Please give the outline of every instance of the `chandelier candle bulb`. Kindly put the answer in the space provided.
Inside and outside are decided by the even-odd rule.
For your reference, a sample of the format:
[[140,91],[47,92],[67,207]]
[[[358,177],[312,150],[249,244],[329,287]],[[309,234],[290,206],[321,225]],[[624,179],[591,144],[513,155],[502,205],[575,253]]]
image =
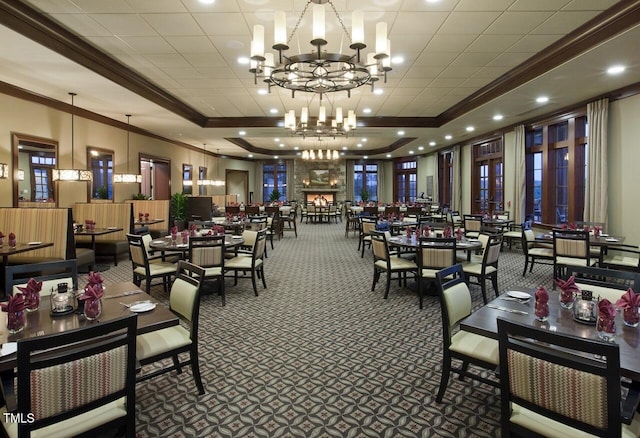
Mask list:
[[367,56],[367,67],[371,76],[374,76],[378,74],[378,66],[375,58],[375,54],[373,53],[368,53]]
[[[391,50],[390,45],[391,47],[391,42],[388,38],[387,43],[387,55],[389,55],[382,59],[382,67],[383,71],[390,71],[391,69]],[[386,81],[386,76],[385,78],[385,83]]]
[[308,121],[308,107],[303,107],[301,113],[300,121],[303,125],[307,125]]
[[278,11],[275,13],[274,24],[274,42],[273,49],[278,50],[286,50],[290,47],[287,44],[287,40],[286,17],[286,13],[283,11]]
[[337,107],[336,110],[335,122],[342,124],[343,122],[343,118],[342,109],[341,107]]
[[375,58],[378,59],[388,57],[387,30],[387,24],[384,22],[380,22],[376,24],[376,51]]
[[313,7],[313,38],[311,42],[314,45],[324,45],[327,43],[325,37],[325,9],[323,5],[319,4],[315,4]]
[[264,61],[264,26],[260,25],[254,25],[253,30],[253,39],[251,43],[251,59],[258,61]]
[[318,119],[319,124],[324,124],[326,121],[326,107],[324,106],[320,106],[319,110],[319,114]]
[[360,49],[365,47],[364,40],[364,18],[362,10],[356,10],[352,12],[352,34],[351,32],[352,42],[350,48],[355,49]]
[[266,53],[265,55],[264,74],[267,75],[271,75],[272,71],[273,71],[274,61],[274,55],[271,53]]

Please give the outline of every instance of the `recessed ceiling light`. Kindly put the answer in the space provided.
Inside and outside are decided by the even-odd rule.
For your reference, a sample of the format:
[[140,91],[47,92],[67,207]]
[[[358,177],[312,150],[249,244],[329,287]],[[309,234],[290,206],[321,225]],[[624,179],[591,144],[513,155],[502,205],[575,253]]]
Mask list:
[[436,146],[436,142],[434,141],[430,141],[429,144],[429,146],[434,147],[432,146]]
[[342,150],[346,150],[345,151],[348,149],[345,145],[344,147],[343,145]]
[[249,154],[248,157],[251,158],[253,157],[253,154]]
[[387,154],[386,156],[387,158],[391,158],[391,154]]
[[476,129],[472,126],[468,126],[465,128],[467,132],[472,132]]
[[404,58],[401,56],[394,56],[393,58],[392,56],[391,62],[394,64],[402,64],[404,62]]
[[364,160],[368,159],[368,157],[366,154],[364,157],[363,155],[363,159],[366,159]]
[[410,149],[409,154],[414,154],[414,152],[415,151],[411,150]]
[[276,155],[274,157],[274,159],[278,160],[276,159],[280,158]]
[[424,146],[419,146],[418,149],[419,150],[421,151],[424,150]]
[[362,138],[361,140],[362,142],[366,142],[369,140],[366,138]]
[[536,97],[536,102],[539,103],[547,103],[549,100],[550,99],[546,96],[541,96],[537,98]]
[[368,114],[372,112],[371,108],[364,108],[363,110],[363,114],[364,113]]
[[441,0],[426,0],[428,4],[429,3],[437,3]]
[[285,146],[285,144],[284,143],[280,143],[279,146],[280,148],[281,146],[281,148]]
[[243,136],[246,135],[246,131],[242,130],[240,132],[239,130],[239,135]]
[[264,95],[268,94],[268,90],[264,89],[260,89],[256,92],[260,95]]
[[238,63],[241,64],[248,64],[250,63],[250,59],[246,57],[239,57],[237,60]]
[[91,150],[91,155],[94,156],[98,156],[99,154],[97,151],[93,150]]
[[445,139],[447,140],[451,140],[452,139],[452,135],[445,135]]
[[384,92],[384,90],[379,88],[377,89],[375,89],[374,92],[375,95],[382,95]]
[[280,140],[280,138],[274,138],[274,142],[279,142]]
[[274,108],[272,108],[271,110],[270,108],[270,113],[274,114],[278,113],[278,109]]
[[199,0],[200,3],[205,4],[212,4],[216,1],[214,0]]
[[616,65],[612,66],[607,69],[607,73],[610,75],[615,75],[623,73],[625,70],[625,66],[621,65]]
[[499,114],[497,114],[493,116],[493,120],[498,121],[503,120],[503,115]]
[[292,149],[297,150],[299,150],[299,148],[300,147],[296,146]]
[[405,133],[405,131],[401,130],[396,133],[399,135],[404,135]]
[[362,143],[358,143],[357,146],[359,148],[363,147],[362,146]]

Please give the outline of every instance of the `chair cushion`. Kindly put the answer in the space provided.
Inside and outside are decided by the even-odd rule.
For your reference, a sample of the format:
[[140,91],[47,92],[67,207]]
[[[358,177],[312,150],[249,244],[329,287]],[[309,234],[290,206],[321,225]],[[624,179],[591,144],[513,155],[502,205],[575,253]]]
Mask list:
[[205,272],[204,277],[212,277],[221,276],[222,274],[222,268],[218,266],[219,267],[213,267],[205,268]]
[[[417,269],[416,263],[410,260],[398,257],[390,257],[390,267],[391,271],[400,270],[406,270]],[[378,267],[385,270],[387,269],[387,263],[383,260],[379,260],[374,263]]]
[[532,256],[540,257],[553,258],[553,250],[548,248],[532,248],[528,250],[529,255]]
[[140,360],[156,356],[163,353],[192,344],[189,331],[180,325],[170,327],[136,336],[136,357]]
[[[251,269],[253,257],[248,257],[238,256],[233,258],[226,261],[225,264],[225,269]],[[262,265],[262,259],[257,259],[255,264],[256,268]]]
[[566,257],[558,256],[560,257],[556,257],[556,264],[560,265],[581,266],[587,266],[587,262],[586,259],[574,258],[570,257]]
[[[527,409],[512,402],[512,413],[510,419],[512,423],[519,425],[547,437],[554,437],[561,438],[570,437],[574,438],[581,437],[593,437],[591,435],[573,428]],[[621,437],[628,438],[640,436],[640,415],[634,415],[631,425],[622,424],[622,432]]]
[[[155,263],[149,264],[149,271],[151,276],[156,276],[158,275],[175,273],[177,268],[175,264],[170,263],[166,262],[159,262]],[[147,275],[144,267],[138,266],[140,267],[135,268],[133,272],[139,275],[143,276]]]
[[521,238],[522,234],[520,231],[508,231],[504,233],[503,234],[503,238]]
[[498,341],[490,338],[466,331],[460,330],[452,336],[451,341],[450,350],[490,363],[497,365],[499,361]]
[[[36,430],[31,433],[31,437],[36,438],[41,437],[46,438],[75,436],[122,417],[126,416],[125,398],[121,398],[110,403],[76,416]],[[5,430],[9,437],[18,437],[17,423],[9,423],[5,421],[6,405],[0,408],[0,419]]]
[[603,262],[606,264],[617,265],[621,266],[634,268],[638,267],[639,263],[638,258],[618,255],[607,255],[603,257]]
[[[463,271],[467,274],[477,275],[481,275],[482,273],[482,264],[480,263],[473,263],[463,264]],[[495,267],[491,266],[487,266],[485,270],[486,275],[487,274],[491,274],[497,271]]]

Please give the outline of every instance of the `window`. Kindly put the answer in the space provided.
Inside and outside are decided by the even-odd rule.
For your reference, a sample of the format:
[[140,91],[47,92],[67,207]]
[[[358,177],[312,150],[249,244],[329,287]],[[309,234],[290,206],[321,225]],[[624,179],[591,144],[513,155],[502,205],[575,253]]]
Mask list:
[[287,168],[286,163],[282,162],[269,164],[263,164],[263,201],[266,202],[271,200],[272,193],[276,190],[279,192],[279,196],[276,200],[287,200],[287,183],[286,185],[287,177]]
[[193,166],[189,164],[183,164],[182,168],[183,180],[183,188],[182,193],[186,195],[191,195],[193,192],[192,187],[193,189]]
[[472,213],[489,213],[494,211],[503,209],[503,198],[504,194],[503,183],[503,144],[502,139],[498,139],[479,144],[473,145],[473,163],[472,194],[473,198]]
[[[377,188],[378,184],[378,164],[356,163],[354,166],[354,191],[353,196],[354,202],[373,200],[377,200],[378,198]],[[362,198],[362,189],[366,189],[368,196],[366,200]]]
[[403,203],[410,203],[415,202],[417,195],[417,161],[396,161],[394,167],[394,199]]
[[47,201],[53,198],[52,170],[55,166],[55,153],[41,152],[36,154],[31,155],[31,167],[32,171],[31,176],[32,179],[31,184],[32,201]]
[[102,150],[100,149],[92,148],[88,151],[88,155],[90,158],[90,166],[92,173],[92,181],[91,185],[92,189],[91,197],[97,199],[113,199],[113,151]]
[[452,206],[453,190],[453,151],[446,151],[438,153],[438,199],[440,204]]
[[551,224],[557,224],[573,221],[579,221],[583,219],[586,172],[588,151],[586,133],[586,116],[580,115],[548,124],[527,129],[525,142],[526,154],[526,214],[536,222]]

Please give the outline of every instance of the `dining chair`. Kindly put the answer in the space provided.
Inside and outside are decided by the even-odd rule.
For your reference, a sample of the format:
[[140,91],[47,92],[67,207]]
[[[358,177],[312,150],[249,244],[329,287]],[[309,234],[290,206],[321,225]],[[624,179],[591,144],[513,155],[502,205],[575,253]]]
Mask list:
[[534,230],[522,228],[521,235],[522,247],[525,258],[525,262],[522,276],[526,276],[527,269],[529,266],[529,272],[533,272],[533,267],[536,261],[543,264],[553,265],[554,257],[553,249],[536,242],[535,235],[533,231]]
[[77,264],[74,259],[57,261],[16,265],[8,265],[5,269],[5,291],[11,291],[11,294],[19,292],[18,286],[22,286],[26,284],[30,278],[43,283],[40,295],[45,296],[50,295],[52,290],[57,288],[58,284],[62,283],[66,283],[75,290],[78,290],[78,275]]
[[260,215],[260,207],[258,206],[245,206],[245,214],[248,216],[256,215]]
[[[144,381],[175,370],[179,375],[182,371],[182,367],[190,366],[200,396],[205,393],[200,373],[198,351],[199,313],[201,298],[201,291],[205,270],[189,262],[182,260],[177,263],[176,278],[171,287],[169,298],[169,308],[180,320],[180,324],[138,335],[136,340],[137,356],[141,369],[136,382]],[[154,366],[153,371],[142,373],[144,366],[168,359],[172,358],[172,365]],[[185,360],[180,360],[180,355],[188,352],[189,358]]]
[[453,210],[449,210],[448,214],[447,215],[447,221],[450,226],[455,229],[458,228],[463,227],[463,221],[462,217],[459,212],[460,211]]
[[574,275],[575,284],[582,290],[590,290],[594,298],[606,298],[613,302],[617,301],[630,287],[635,291],[640,291],[640,273],[636,272],[596,267],[566,266],[565,280]]
[[467,238],[477,238],[480,234],[482,230],[482,217],[477,215],[464,215],[463,218],[464,233]]
[[639,383],[634,381],[623,399],[620,375],[620,353],[618,344],[563,334],[526,324],[510,322],[498,317],[498,328],[500,371],[501,427],[503,436],[543,436],[550,437],[595,436],[605,437],[638,436],[640,429],[640,419],[634,414],[640,400]]
[[[48,437],[88,436],[118,428],[120,436],[135,437],[135,398],[136,340],[137,314],[131,314],[117,319],[53,334],[19,339],[17,343],[17,377],[3,378],[3,387],[6,405],[4,411],[13,414],[0,416],[4,430],[9,437],[43,436]],[[11,418],[22,418],[26,421],[11,421]]]
[[601,251],[598,266],[611,269],[624,270],[636,272],[640,272],[640,248],[632,245],[621,245],[617,246],[608,247],[606,253]]
[[476,279],[481,288],[484,303],[487,304],[486,283],[487,279],[491,281],[496,297],[499,295],[498,282],[498,262],[502,244],[502,238],[501,234],[491,235],[480,234],[479,239],[487,239],[486,244],[483,250],[482,258],[482,262],[473,261],[462,263],[463,271],[467,277]]
[[[205,236],[194,236],[189,239],[189,262],[203,269],[204,274],[200,281],[208,286],[214,283],[217,288],[218,293],[221,297],[222,305],[226,305],[224,278],[225,250],[225,236],[218,236],[209,235]],[[204,291],[204,286],[201,286],[201,290]]]
[[229,205],[225,206],[225,213],[228,214],[236,215],[240,213],[240,206],[232,206]]
[[361,258],[365,257],[364,256],[364,251],[367,244],[371,247],[371,232],[375,230],[378,223],[377,216],[360,216],[359,241],[358,250],[361,251]]
[[297,208],[292,207],[289,213],[285,215],[281,215],[280,220],[281,221],[280,226],[284,236],[284,232],[289,232],[293,231],[296,238],[297,238]]
[[521,242],[524,246],[524,240],[522,240],[522,232],[527,229],[531,228],[531,221],[526,221],[521,224],[515,224],[513,223],[503,228],[503,243],[508,244],[508,248],[512,250],[513,242]]
[[148,254],[143,242],[142,236],[128,233],[127,237],[129,244],[133,273],[133,282],[139,287],[143,279],[145,282],[145,290],[149,295],[151,286],[152,280],[156,278],[161,278],[163,283],[163,288],[166,293],[171,279],[175,274],[177,264],[163,261],[159,261],[154,263],[150,263]]
[[436,278],[436,273],[441,269],[452,266],[456,264],[456,238],[420,237],[419,242],[417,262],[418,268],[418,288],[420,304],[420,309],[423,309],[423,298],[428,285],[435,284]]
[[234,277],[234,285],[237,285],[238,277],[238,273],[250,273],[250,276],[255,296],[259,296],[256,283],[256,276],[261,279],[264,289],[267,288],[264,272],[264,261],[263,257],[265,252],[266,244],[266,230],[260,230],[255,232],[255,240],[252,249],[251,258],[240,254],[232,258],[225,261],[224,272],[232,272]]
[[347,209],[346,214],[345,237],[349,238],[349,233],[352,232],[355,234],[358,233],[359,227],[359,218],[349,209]]
[[406,275],[410,274],[417,278],[418,274],[418,268],[415,262],[390,253],[386,232],[374,231],[370,233],[373,256],[373,280],[371,290],[373,292],[382,272],[386,273],[386,286],[384,299],[388,298],[392,276],[396,274],[401,284],[403,279],[406,287]]
[[150,246],[153,239],[150,233],[141,234],[143,243],[147,254],[149,263],[157,263],[162,262],[177,263],[177,261],[181,259],[181,253],[165,254],[154,254],[154,250]]
[[[470,364],[492,372],[496,371],[498,364],[498,342],[493,339],[467,331],[458,329],[460,321],[472,313],[472,299],[461,264],[456,264],[436,272],[436,281],[442,316],[443,342],[443,356],[442,371],[439,389],[435,399],[438,403],[442,402],[452,372],[459,375],[460,380],[469,377],[497,388],[498,382],[469,369]],[[463,362],[458,368],[453,366],[453,359]]]
[[553,251],[554,263],[553,278],[557,279],[562,277],[564,268],[569,265],[582,266],[592,266],[590,247],[590,236],[588,231],[577,230],[552,229],[553,243]]

